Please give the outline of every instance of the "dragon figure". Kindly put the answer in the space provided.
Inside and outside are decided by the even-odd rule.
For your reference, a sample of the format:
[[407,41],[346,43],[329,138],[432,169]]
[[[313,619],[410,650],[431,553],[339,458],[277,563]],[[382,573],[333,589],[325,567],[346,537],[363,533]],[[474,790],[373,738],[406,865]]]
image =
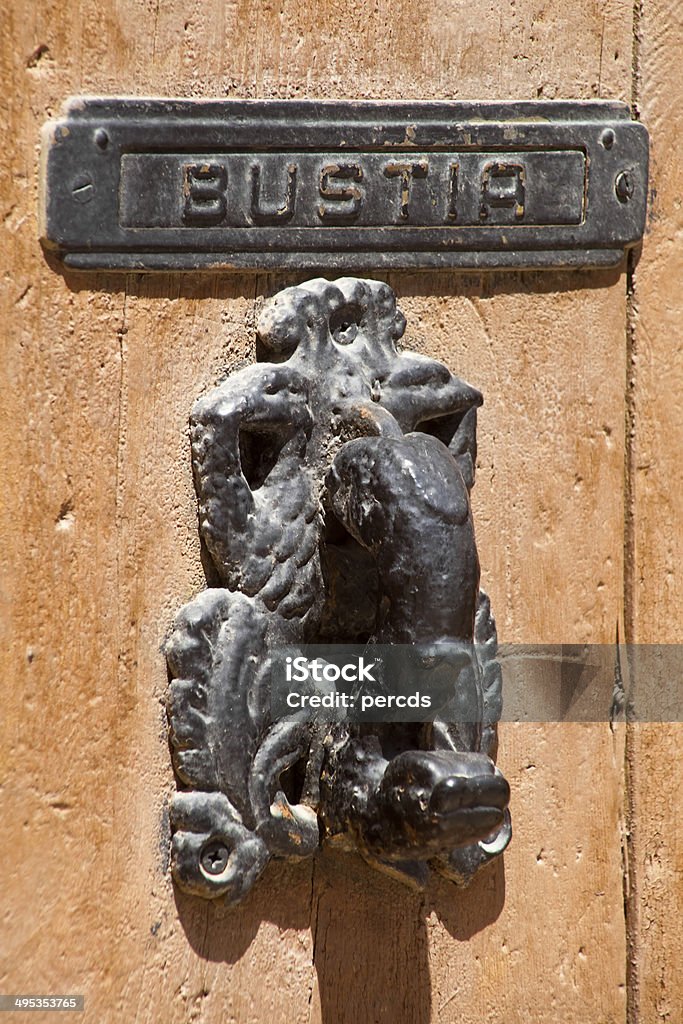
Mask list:
[[[237,372],[196,403],[191,415],[191,446],[201,537],[220,580],[181,609],[165,649],[171,679],[168,706],[173,763],[180,786],[171,805],[174,879],[187,892],[237,902],[247,893],[271,857],[310,857],[323,841],[359,851],[371,864],[419,886],[426,883],[430,866],[461,885],[510,842],[509,786],[494,764],[501,693],[495,626],[487,597],[479,588],[479,568],[469,498],[476,458],[476,411],[483,397],[436,360],[399,349],[406,324],[390,287],[378,281],[344,278],[331,282],[320,278],[282,291],[265,303],[258,322],[257,363]],[[275,718],[271,700],[272,652],[313,643],[381,644],[406,654],[400,668],[435,688],[437,712],[426,722],[323,721],[298,713]]]

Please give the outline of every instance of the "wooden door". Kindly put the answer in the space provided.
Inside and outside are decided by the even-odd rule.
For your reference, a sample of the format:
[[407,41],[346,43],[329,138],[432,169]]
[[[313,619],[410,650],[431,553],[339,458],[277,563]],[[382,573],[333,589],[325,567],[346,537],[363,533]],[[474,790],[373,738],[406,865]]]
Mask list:
[[679,184],[683,131],[683,24],[672,0],[633,5],[616,0],[409,3],[405,0],[230,0],[46,0],[32,5],[9,0],[3,18],[3,277],[2,528],[3,739],[0,747],[3,887],[0,993],[85,993],[86,1022],[162,1022],[466,1024],[647,1024],[683,1021],[680,725],[502,725],[499,762],[511,783],[515,835],[503,862],[462,892],[441,881],[418,897],[351,857],[327,853],[300,865],[274,863],[241,908],[230,909],[180,896],[168,876],[168,800],[174,788],[162,702],[168,679],[160,646],[180,605],[204,585],[187,439],[187,415],[195,398],[240,361],[253,358],[255,313],[264,298],[298,275],[66,275],[40,251],[36,220],[39,129],[70,94],[174,95],[191,97],[612,98],[630,102],[652,132],[652,209],[641,259],[626,273],[389,274],[409,323],[407,344],[438,356],[485,392],[474,508],[483,572],[503,641],[612,644],[617,624],[630,640],[677,643],[683,638],[683,535],[680,516],[683,367],[683,214]]

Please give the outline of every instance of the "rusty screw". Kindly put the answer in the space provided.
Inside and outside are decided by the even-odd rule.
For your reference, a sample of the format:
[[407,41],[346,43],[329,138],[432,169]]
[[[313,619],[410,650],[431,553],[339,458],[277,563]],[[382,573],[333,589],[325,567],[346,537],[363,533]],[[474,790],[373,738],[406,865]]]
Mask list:
[[229,854],[226,845],[220,841],[215,840],[208,843],[202,850],[200,856],[201,867],[207,875],[219,875],[224,871],[227,865]]
[[628,172],[622,171],[617,176],[615,180],[615,192],[617,197],[620,202],[625,203],[633,196],[633,183],[631,177]]

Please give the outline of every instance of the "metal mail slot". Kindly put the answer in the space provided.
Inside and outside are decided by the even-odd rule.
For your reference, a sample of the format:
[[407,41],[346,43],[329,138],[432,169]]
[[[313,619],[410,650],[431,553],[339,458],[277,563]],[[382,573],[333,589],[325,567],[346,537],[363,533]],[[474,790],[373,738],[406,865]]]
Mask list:
[[485,104],[276,101],[200,101],[89,99],[71,101],[62,119],[45,125],[42,242],[70,267],[82,269],[333,268],[342,257],[345,267],[474,268],[616,265],[643,234],[646,207],[648,139],[644,126],[630,120],[627,106],[609,102]]

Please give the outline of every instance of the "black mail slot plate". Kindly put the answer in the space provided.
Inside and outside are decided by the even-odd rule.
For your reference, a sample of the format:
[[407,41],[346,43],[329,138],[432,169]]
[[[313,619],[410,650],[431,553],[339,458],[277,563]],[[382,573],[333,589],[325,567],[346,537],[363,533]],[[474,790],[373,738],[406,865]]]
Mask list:
[[490,103],[418,102],[208,101],[86,98],[70,100],[61,119],[47,124],[43,131],[42,242],[71,268],[138,270],[325,268],[354,269],[456,267],[466,269],[616,265],[643,234],[646,213],[648,138],[644,125],[631,121],[627,106],[609,101]]

